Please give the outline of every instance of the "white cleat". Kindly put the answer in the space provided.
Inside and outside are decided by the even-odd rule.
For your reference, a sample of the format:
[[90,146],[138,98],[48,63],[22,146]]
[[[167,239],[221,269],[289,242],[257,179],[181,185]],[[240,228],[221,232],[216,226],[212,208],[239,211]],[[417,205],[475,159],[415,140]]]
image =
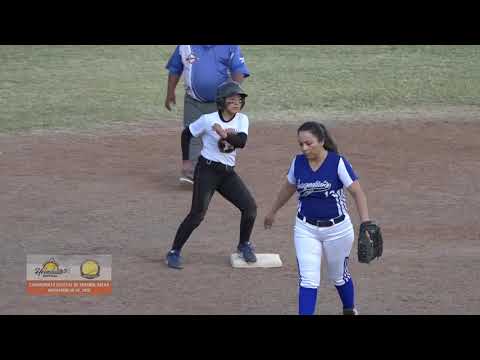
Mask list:
[[343,315],[359,315],[358,310],[354,308],[352,309],[343,309]]
[[181,176],[179,179],[180,183],[184,184],[193,185],[194,183],[193,178],[192,178],[188,176]]

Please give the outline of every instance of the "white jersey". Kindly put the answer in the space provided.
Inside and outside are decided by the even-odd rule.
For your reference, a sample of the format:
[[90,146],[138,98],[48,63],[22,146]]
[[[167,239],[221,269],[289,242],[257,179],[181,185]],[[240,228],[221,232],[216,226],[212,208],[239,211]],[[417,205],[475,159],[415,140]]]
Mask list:
[[220,137],[212,128],[215,123],[219,124],[223,129],[234,128],[238,133],[242,132],[248,135],[249,121],[248,117],[242,113],[237,113],[233,119],[227,122],[223,121],[220,117],[218,112],[202,115],[199,119],[189,125],[189,129],[194,137],[202,136],[203,147],[201,151],[201,155],[208,160],[219,162],[231,166],[235,166],[237,153],[235,149],[233,152],[225,153],[221,152],[218,146],[218,144]]

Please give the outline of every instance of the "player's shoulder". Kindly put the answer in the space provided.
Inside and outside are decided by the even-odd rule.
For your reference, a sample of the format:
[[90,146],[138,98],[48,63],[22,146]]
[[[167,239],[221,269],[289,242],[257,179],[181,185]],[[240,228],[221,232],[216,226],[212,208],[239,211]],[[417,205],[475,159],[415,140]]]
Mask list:
[[336,157],[336,160],[337,158],[339,162],[340,160],[348,162],[348,161],[345,155],[337,153],[334,153]]
[[331,159],[338,161],[342,158],[342,155],[334,151],[329,151],[329,155]]
[[344,159],[343,155],[338,153],[334,151],[329,151],[328,160],[329,158],[329,165],[327,166],[332,166],[336,167],[340,166],[341,161],[342,162],[346,162],[347,161],[342,159]]
[[209,113],[202,115],[205,120],[208,121],[215,121],[220,120],[219,114],[216,110],[215,112]]
[[298,153],[293,156],[292,163],[296,164],[294,165],[300,165],[298,164],[302,163],[306,161],[306,156],[302,153]]
[[238,114],[237,112],[237,115],[239,119],[240,120],[244,120],[248,121],[249,120],[248,115],[244,114],[246,113],[239,112]]
[[339,165],[339,167],[341,162],[344,166],[351,167],[353,167],[352,166],[350,162],[344,154],[337,154],[338,158],[337,162]]

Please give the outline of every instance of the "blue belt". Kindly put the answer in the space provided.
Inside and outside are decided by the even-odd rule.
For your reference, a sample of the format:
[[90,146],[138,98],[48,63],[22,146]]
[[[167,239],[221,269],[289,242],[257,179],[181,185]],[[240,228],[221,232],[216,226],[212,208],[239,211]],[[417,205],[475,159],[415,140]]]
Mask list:
[[317,220],[308,218],[304,216],[299,213],[297,213],[297,217],[301,220],[306,222],[312,225],[314,225],[318,227],[328,227],[332,226],[341,222],[345,219],[345,215],[342,215],[338,217],[332,219],[326,220]]

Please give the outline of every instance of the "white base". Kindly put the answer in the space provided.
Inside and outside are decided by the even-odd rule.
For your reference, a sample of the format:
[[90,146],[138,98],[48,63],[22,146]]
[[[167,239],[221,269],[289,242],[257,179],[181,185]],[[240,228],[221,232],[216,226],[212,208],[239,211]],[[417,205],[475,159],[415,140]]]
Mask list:
[[237,268],[265,268],[280,267],[282,266],[282,262],[278,254],[256,254],[257,260],[255,263],[247,263],[236,253],[230,255],[230,260],[232,267]]

